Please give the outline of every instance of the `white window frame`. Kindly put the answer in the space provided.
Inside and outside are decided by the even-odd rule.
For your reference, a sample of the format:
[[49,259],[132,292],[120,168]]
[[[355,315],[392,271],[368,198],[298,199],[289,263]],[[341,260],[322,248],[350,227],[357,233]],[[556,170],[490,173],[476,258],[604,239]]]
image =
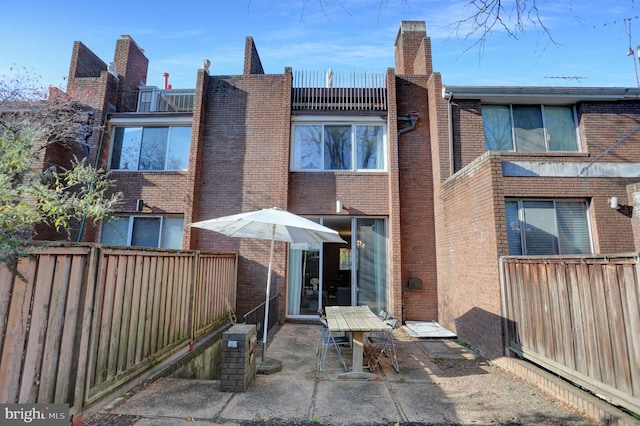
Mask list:
[[[111,166],[116,131],[114,129],[123,127],[127,128],[142,127],[191,127],[193,133],[192,116],[186,117],[180,117],[115,117],[109,120],[110,130],[111,135],[110,140],[109,156],[107,162],[109,170],[114,173],[125,172],[135,172],[139,173],[150,172],[183,172],[188,170],[188,164],[186,169],[172,169],[152,170],[112,169]],[[170,145],[167,142],[167,153]],[[165,152],[165,165],[166,163],[167,154]],[[189,151],[191,148],[191,139],[189,145]]]
[[[388,172],[388,145],[387,122],[377,117],[366,117],[314,116],[299,116],[292,118],[290,149],[290,170],[294,172],[354,172],[363,173]],[[300,169],[295,167],[296,150],[295,137],[295,127],[298,125],[320,125],[324,126],[339,125],[351,125],[351,163],[352,167],[348,169],[324,169],[324,144],[321,143],[320,161],[323,167],[314,169]],[[368,125],[376,125],[382,127],[383,134],[382,139],[383,163],[382,168],[376,169],[366,169],[356,168],[357,164],[357,160],[356,153],[357,149],[356,126],[366,126]]]
[[[545,147],[545,153],[578,153],[582,152],[582,146],[580,137],[578,117],[575,105],[534,104],[515,104],[483,103],[480,107],[489,106],[508,106],[509,110],[511,131],[511,144],[512,148],[508,152],[534,152],[517,150],[516,137],[516,128],[514,122],[514,116],[513,107],[524,106],[532,107],[536,106],[540,108],[542,118],[543,136]],[[558,106],[571,108],[573,117],[574,130],[576,138],[577,149],[574,151],[549,150],[549,138],[546,115],[544,110],[545,106]],[[483,129],[483,143],[485,138],[484,133],[484,126]]]

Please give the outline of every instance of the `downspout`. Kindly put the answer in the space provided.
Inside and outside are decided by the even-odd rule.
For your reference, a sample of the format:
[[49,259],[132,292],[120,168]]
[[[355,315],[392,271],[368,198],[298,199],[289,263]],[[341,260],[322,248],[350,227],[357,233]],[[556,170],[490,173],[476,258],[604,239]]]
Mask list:
[[452,112],[452,106],[451,102],[453,98],[453,93],[450,91],[447,97],[446,89],[443,89],[444,95],[447,99],[448,121],[448,129],[449,159],[450,172],[449,176],[452,176],[454,173],[454,165],[453,142],[453,135]]
[[409,131],[410,131],[414,130],[417,122],[420,116],[416,113],[412,113],[414,114],[409,114],[408,117],[398,117],[398,120],[405,121],[409,121],[410,125],[404,128],[398,130],[398,144],[399,146],[400,139],[400,135]]
[[[106,112],[105,115],[99,142],[98,148],[96,154],[96,158],[94,166],[94,170],[98,170],[99,158],[101,151],[106,130],[106,128],[109,112]],[[81,240],[85,225],[87,216],[88,215],[84,214],[81,222],[77,239],[77,242],[81,242]],[[91,193],[93,189],[94,185],[94,180],[90,183],[89,193]]]

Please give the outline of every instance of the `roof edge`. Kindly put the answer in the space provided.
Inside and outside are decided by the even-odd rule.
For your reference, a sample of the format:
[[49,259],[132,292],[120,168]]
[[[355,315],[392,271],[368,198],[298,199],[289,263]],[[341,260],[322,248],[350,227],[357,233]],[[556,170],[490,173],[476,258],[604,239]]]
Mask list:
[[478,99],[482,101],[495,102],[522,99],[532,101],[538,99],[559,102],[572,102],[593,100],[608,101],[640,99],[640,88],[614,87],[581,87],[529,86],[444,86],[442,95],[446,98],[469,99]]

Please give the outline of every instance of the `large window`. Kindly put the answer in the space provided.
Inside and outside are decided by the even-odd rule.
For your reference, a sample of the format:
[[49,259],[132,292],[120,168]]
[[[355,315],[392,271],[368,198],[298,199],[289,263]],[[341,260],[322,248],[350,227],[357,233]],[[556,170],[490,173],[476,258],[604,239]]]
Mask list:
[[292,170],[303,171],[371,170],[382,170],[386,168],[385,126],[376,124],[295,124],[293,128]]
[[508,200],[505,205],[506,214],[509,255],[556,255],[587,254],[592,252],[586,201],[522,200]]
[[191,135],[191,126],[166,126],[162,127],[115,127],[112,153],[111,158],[110,169],[117,170],[186,170],[188,165]]
[[482,112],[485,142],[485,150],[534,152],[563,151],[575,152],[579,150],[575,113],[573,107],[567,106],[537,105],[482,105]]
[[110,221],[103,223],[100,242],[104,244],[157,248],[178,249],[182,249],[182,238],[184,223],[183,217],[158,216],[119,216]]

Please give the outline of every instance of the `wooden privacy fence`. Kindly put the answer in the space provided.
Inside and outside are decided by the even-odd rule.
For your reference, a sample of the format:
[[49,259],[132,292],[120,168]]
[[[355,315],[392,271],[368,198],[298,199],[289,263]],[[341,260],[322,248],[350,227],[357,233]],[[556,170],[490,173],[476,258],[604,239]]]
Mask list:
[[21,259],[16,273],[0,266],[0,403],[67,403],[71,406],[70,415],[78,414],[82,408],[143,373],[170,355],[192,344],[194,340],[227,320],[230,307],[235,307],[236,297],[237,254],[231,253],[203,254],[196,251],[153,250],[78,244],[74,245],[35,247],[32,256]]
[[640,254],[627,255],[576,257],[501,257],[503,310],[507,351],[512,351],[603,397],[613,403],[640,414]]

